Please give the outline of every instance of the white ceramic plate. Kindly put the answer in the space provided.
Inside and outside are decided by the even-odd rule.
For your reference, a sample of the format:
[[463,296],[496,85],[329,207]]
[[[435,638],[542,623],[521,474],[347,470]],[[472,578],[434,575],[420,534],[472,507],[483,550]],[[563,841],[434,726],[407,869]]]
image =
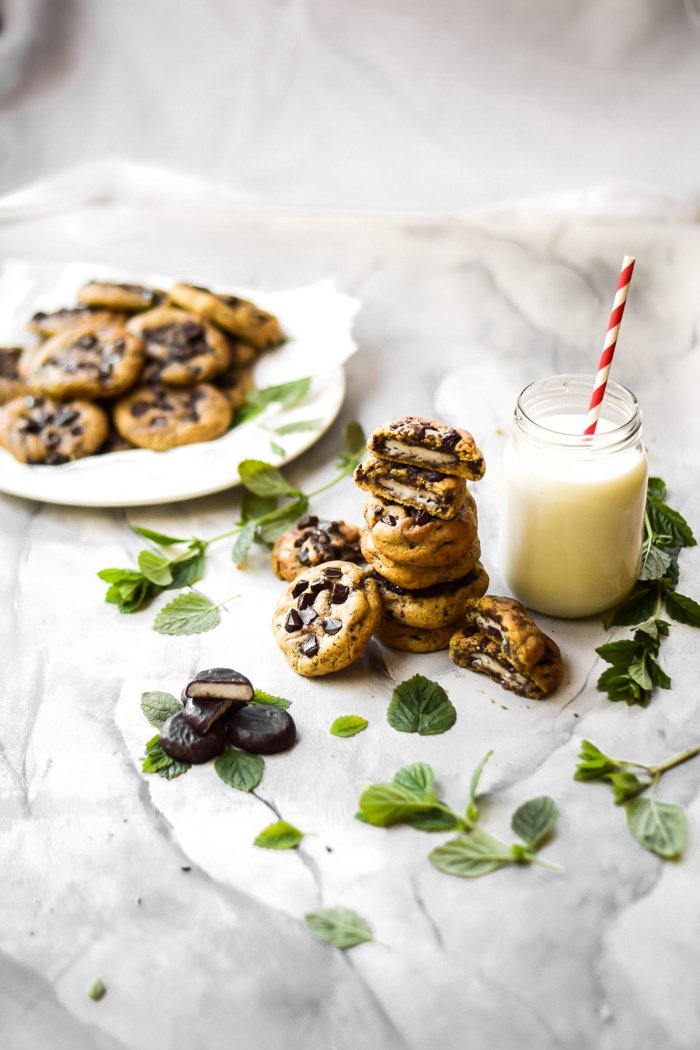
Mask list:
[[[264,413],[216,440],[158,453],[140,449],[95,456],[60,466],[24,465],[4,450],[0,448],[0,491],[38,501],[86,507],[136,506],[183,500],[223,490],[240,482],[237,466],[245,458],[259,458],[282,466],[312,446],[331,425],[341,407],[345,390],[343,363],[356,349],[350,330],[360,302],[336,291],[329,280],[315,285],[273,293],[218,286],[218,290],[246,296],[277,315],[290,340],[276,350],[261,356],[254,373],[258,389],[308,375],[313,379],[304,400],[287,410],[273,404]],[[64,266],[10,260],[0,271],[0,342],[26,341],[21,327],[36,309],[52,309],[73,301],[78,286],[92,275],[137,281],[167,288],[174,281],[165,275],[128,275],[87,264]],[[313,428],[282,435],[277,433],[280,426],[313,420]],[[272,442],[284,451],[272,451]]]

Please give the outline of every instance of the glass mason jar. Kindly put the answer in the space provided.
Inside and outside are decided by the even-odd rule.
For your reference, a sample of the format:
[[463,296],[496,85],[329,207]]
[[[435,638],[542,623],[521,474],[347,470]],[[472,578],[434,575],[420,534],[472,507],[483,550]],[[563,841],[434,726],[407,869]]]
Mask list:
[[508,588],[523,604],[540,613],[571,619],[599,613],[619,602],[633,587],[639,570],[647,478],[647,457],[642,441],[642,414],[634,394],[619,384],[608,381],[596,434],[583,436],[592,387],[591,376],[561,375],[538,380],[523,390],[516,404],[512,434],[504,453],[502,478],[499,553],[500,570]]

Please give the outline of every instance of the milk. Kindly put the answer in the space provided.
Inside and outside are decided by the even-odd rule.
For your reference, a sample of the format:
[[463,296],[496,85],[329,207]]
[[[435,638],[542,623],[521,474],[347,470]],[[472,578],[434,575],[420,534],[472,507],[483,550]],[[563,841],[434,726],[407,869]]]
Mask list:
[[[632,589],[638,574],[646,493],[647,459],[641,440],[641,417],[632,394],[620,387],[609,395],[608,418],[602,417],[594,438],[583,438],[589,382],[583,380],[583,391],[572,391],[572,380],[583,377],[551,377],[569,380],[561,399],[565,411],[558,411],[558,397],[550,379],[539,382],[551,384],[547,396],[523,401],[524,391],[517,407],[513,434],[505,451],[503,463],[499,555],[500,569],[509,590],[530,609],[554,616],[573,618],[599,613],[620,601]],[[633,400],[629,406],[613,403],[621,390]]]

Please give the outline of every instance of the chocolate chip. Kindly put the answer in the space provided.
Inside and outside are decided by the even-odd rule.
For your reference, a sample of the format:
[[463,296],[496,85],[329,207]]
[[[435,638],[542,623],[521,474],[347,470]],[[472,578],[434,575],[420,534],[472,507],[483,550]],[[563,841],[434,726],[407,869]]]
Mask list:
[[337,579],[342,577],[342,570],[336,567],[330,567],[324,570],[324,574],[327,579]]
[[435,482],[440,482],[444,476],[439,472],[431,470],[424,470],[424,476],[428,481]]
[[317,595],[324,590],[329,589],[330,584],[323,579],[315,581],[309,585],[309,589],[313,595]]
[[97,336],[92,335],[85,335],[78,340],[74,345],[83,349],[92,349],[98,342]]
[[62,408],[56,415],[54,419],[54,425],[61,426],[67,425],[75,421],[79,417],[79,413],[74,410],[66,408]]
[[319,643],[317,637],[314,635],[309,635],[301,645],[301,649],[305,656],[310,658],[316,656],[319,650]]
[[296,609],[292,609],[289,614],[285,622],[285,630],[290,633],[300,630],[304,623],[303,619]]
[[298,603],[298,608],[302,610],[314,605],[315,595],[312,589],[309,589],[300,596]]
[[131,415],[135,418],[139,418],[149,411],[152,406],[148,403],[144,401],[134,401],[130,408]]
[[292,597],[296,598],[301,594],[307,589],[308,585],[307,581],[303,580],[298,580],[295,584],[292,590]]
[[59,445],[61,441],[61,437],[58,433],[54,431],[50,431],[45,437],[45,443],[46,447],[50,449],[55,448]]
[[298,536],[294,543],[294,547],[297,548],[301,547],[304,543],[307,535],[303,535],[299,537]]
[[397,518],[393,515],[387,514],[381,518],[381,522],[390,526],[395,526],[397,522]]
[[317,614],[313,608],[309,607],[301,611],[300,617],[305,627],[312,622],[317,619]]
[[418,509],[413,511],[412,516],[415,525],[420,526],[427,524],[431,521],[431,517],[424,509]]
[[318,517],[313,515],[307,515],[298,520],[297,527],[303,529],[311,527],[315,527],[318,525],[319,521]]
[[342,604],[347,600],[349,593],[349,588],[345,585],[335,583],[331,589],[330,596],[330,604]]
[[148,425],[150,427],[162,426],[167,425],[168,421],[166,416],[162,415],[158,415],[151,418]]
[[332,617],[327,617],[322,622],[322,626],[326,634],[330,635],[334,635],[338,633],[342,627],[342,621]]
[[460,439],[459,433],[453,428],[449,428],[445,434],[441,436],[440,443],[442,449],[446,451],[453,451]]
[[84,428],[80,425],[71,428],[70,433],[74,436],[81,436],[84,432]]
[[45,404],[45,399],[41,397],[37,397],[32,395],[28,395],[25,399],[25,403],[27,408],[41,407]]
[[112,350],[117,354],[121,354],[125,347],[125,341],[119,337],[112,345]]

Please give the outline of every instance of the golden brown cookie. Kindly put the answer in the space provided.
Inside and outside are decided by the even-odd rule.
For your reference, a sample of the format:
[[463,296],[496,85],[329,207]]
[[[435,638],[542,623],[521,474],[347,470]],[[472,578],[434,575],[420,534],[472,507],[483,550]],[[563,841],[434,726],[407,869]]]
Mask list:
[[370,494],[365,498],[364,515],[375,547],[378,553],[402,564],[416,564],[422,566],[435,566],[448,564],[466,554],[477,535],[478,523],[476,505],[471,494],[467,493],[466,501],[457,516],[447,521],[432,517],[425,511],[405,507],[384,501]]
[[70,328],[46,341],[29,357],[27,380],[32,389],[57,398],[103,399],[117,396],[132,387],[139,375],[144,361],[141,341],[130,334],[120,325],[95,326],[89,321]]
[[288,585],[275,611],[272,626],[275,639],[292,669],[301,675],[312,677],[328,674],[349,666],[361,654],[379,623],[382,610],[377,584],[355,564],[343,561],[333,561],[307,569]]
[[254,386],[253,378],[250,369],[236,366],[231,366],[215,379],[213,385],[227,397],[234,411],[243,405]]
[[368,449],[380,456],[405,464],[440,472],[444,474],[477,481],[484,475],[484,457],[469,432],[429,418],[414,416],[405,416],[380,426],[372,433],[367,444]]
[[79,303],[89,307],[102,308],[128,313],[132,313],[153,308],[165,300],[165,292],[137,284],[93,280],[84,284],[78,291],[77,298]]
[[561,681],[563,670],[560,651],[555,642],[540,630],[519,602],[509,598],[497,596],[488,596],[467,603],[465,613],[466,625],[454,634],[450,644],[450,657],[459,665],[487,675],[508,690],[533,699],[542,699],[554,690]]
[[0,408],[0,444],[20,461],[29,464],[60,465],[95,453],[104,442],[108,431],[107,413],[93,403],[77,400],[62,403],[47,397],[29,395],[25,397],[16,398]]
[[55,310],[50,312],[40,311],[34,314],[27,325],[28,329],[45,339],[50,338],[85,322],[89,322],[97,327],[117,323],[123,323],[126,318],[126,314],[85,306],[77,306]]
[[279,537],[273,547],[271,555],[273,571],[278,578],[289,581],[294,579],[307,568],[326,562],[339,560],[357,562],[363,560],[359,547],[360,531],[355,525],[341,521],[322,521],[315,515],[306,515],[300,519],[296,526]]
[[169,294],[172,301],[202,318],[212,321],[219,326],[257,349],[262,349],[279,344],[284,337],[277,319],[271,314],[261,309],[250,301],[231,295],[215,293],[203,287],[180,282],[173,287]]
[[460,578],[470,572],[478,562],[481,552],[478,538],[474,539],[467,552],[446,565],[436,566],[424,566],[413,563],[405,564],[390,559],[378,551],[369,532],[363,532],[360,544],[365,559],[377,572],[391,582],[410,590],[420,589]]
[[181,389],[156,385],[139,387],[117,402],[114,408],[114,422],[122,437],[137,446],[158,451],[163,451],[183,445],[212,440],[225,433],[231,422],[232,409],[224,395],[209,384],[203,383],[191,388]]
[[424,629],[434,629],[452,624],[453,632],[463,621],[467,601],[483,596],[488,588],[489,578],[481,563],[477,562],[473,569],[464,576],[453,581],[437,583],[427,588],[410,590],[391,582],[373,570],[370,575],[377,580],[385,612],[395,621],[406,626]]
[[382,498],[403,505],[425,510],[432,516],[447,520],[457,517],[468,496],[464,479],[447,476],[436,471],[403,464],[371,454],[357,466],[354,475],[355,483],[362,489]]
[[20,360],[24,351],[22,347],[12,346],[14,347],[0,347],[0,405],[4,403],[29,392],[28,388],[19,371]]
[[397,650],[418,653],[427,653],[448,649],[451,637],[454,632],[454,625],[449,625],[432,629],[407,626],[397,622],[388,615],[384,615],[374,636],[387,646]]
[[155,363],[157,371],[157,381],[176,386],[192,386],[197,382],[210,380],[222,374],[230,363],[230,353],[227,338],[214,327],[194,315],[170,306],[162,306],[138,315],[129,321],[127,327],[128,331],[142,340],[146,358]]

